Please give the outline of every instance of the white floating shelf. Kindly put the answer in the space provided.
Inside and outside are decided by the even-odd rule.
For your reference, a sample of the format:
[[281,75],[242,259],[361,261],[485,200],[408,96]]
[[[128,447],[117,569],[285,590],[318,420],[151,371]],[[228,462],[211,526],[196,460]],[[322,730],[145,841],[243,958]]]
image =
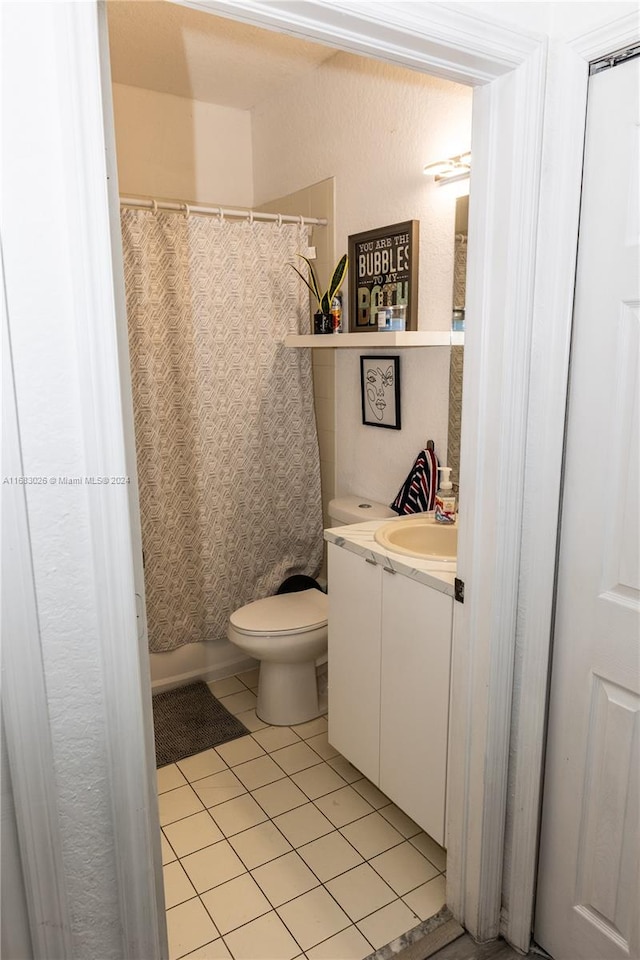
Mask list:
[[284,340],[284,345],[288,347],[321,349],[352,348],[448,346],[452,344],[462,345],[464,341],[464,334],[450,331],[399,331],[397,332],[351,333],[316,335],[287,335]]

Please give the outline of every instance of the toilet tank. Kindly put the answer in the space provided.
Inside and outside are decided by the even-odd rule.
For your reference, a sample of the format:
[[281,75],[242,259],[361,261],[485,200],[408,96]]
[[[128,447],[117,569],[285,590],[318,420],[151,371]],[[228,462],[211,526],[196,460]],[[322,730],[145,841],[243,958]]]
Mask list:
[[339,526],[373,520],[392,518],[398,515],[388,506],[363,496],[350,495],[332,499],[328,505],[328,512],[332,525]]

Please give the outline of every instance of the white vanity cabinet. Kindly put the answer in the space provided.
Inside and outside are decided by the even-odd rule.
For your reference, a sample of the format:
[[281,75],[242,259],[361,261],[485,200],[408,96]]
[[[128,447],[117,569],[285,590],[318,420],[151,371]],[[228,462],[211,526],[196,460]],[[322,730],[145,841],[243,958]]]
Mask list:
[[453,598],[403,575],[386,571],[382,562],[373,563],[331,542],[329,549],[329,741],[337,749],[439,843],[444,845],[446,777]]

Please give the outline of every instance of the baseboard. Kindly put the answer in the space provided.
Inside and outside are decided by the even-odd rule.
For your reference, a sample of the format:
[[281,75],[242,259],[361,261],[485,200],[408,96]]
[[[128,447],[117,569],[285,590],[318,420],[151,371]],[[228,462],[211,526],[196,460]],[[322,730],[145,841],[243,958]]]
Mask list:
[[253,659],[246,657],[225,660],[211,668],[205,668],[199,667],[186,672],[163,678],[152,682],[152,693],[159,693],[200,680],[207,682],[221,679],[256,668],[259,663]]

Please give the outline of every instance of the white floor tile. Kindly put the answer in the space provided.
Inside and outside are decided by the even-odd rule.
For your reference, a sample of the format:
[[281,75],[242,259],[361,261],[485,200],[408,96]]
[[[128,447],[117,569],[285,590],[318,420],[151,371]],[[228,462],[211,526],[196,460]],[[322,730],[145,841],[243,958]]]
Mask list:
[[420,922],[418,917],[401,900],[397,900],[357,923],[358,927],[374,948],[378,949],[413,928]]
[[370,862],[372,866],[394,890],[397,894],[401,896],[413,889],[433,879],[438,873],[437,868],[407,841],[373,858]]
[[229,960],[231,956],[223,940],[219,937],[218,939],[204,946],[199,948],[195,951],[186,955],[184,960]]
[[203,810],[203,805],[191,787],[187,785],[161,794],[158,799],[159,807],[160,825],[163,826]]
[[214,696],[218,699],[235,693],[244,691],[245,686],[237,677],[233,676],[214,681],[210,681],[207,685]]
[[371,946],[361,933],[356,926],[352,926],[307,951],[308,960],[361,960],[372,952]]
[[300,948],[275,912],[271,912],[226,935],[225,940],[235,960],[291,960],[299,956]]
[[230,843],[249,871],[290,851],[292,847],[272,822],[268,821],[230,838]]
[[250,689],[254,689],[257,688],[259,681],[259,667],[236,675],[238,680],[240,680],[244,685]]
[[446,881],[443,875],[438,876],[414,890],[406,894],[403,899],[408,906],[423,920],[430,918],[442,908],[446,902]]
[[278,908],[278,912],[297,941],[305,951],[351,925],[348,917],[323,887],[319,887]]
[[275,818],[274,822],[294,847],[298,847],[332,831],[333,827],[330,821],[310,802]]
[[364,778],[353,784],[353,788],[376,810],[387,806],[392,803],[389,798],[385,795],[373,784],[368,779]]
[[170,790],[176,789],[177,787],[185,785],[187,781],[178,768],[176,764],[170,764],[157,769],[157,793],[161,794]]
[[381,815],[397,829],[406,839],[415,836],[421,832],[421,828],[401,810],[395,804],[391,804],[380,809]]
[[307,803],[308,798],[291,779],[287,777],[253,791],[252,795],[266,812],[272,818]]
[[285,774],[281,768],[270,758],[267,754],[239,765],[234,768],[234,772],[248,790],[252,791],[271,782],[284,778]]
[[261,756],[265,753],[261,746],[254,740],[252,736],[245,736],[220,745],[215,748],[219,755],[229,767],[233,767]]
[[212,748],[178,762],[177,766],[189,782],[195,781],[219,772],[226,769],[226,765],[219,755]]
[[228,841],[224,840],[184,858],[181,862],[196,890],[201,893],[244,873],[245,869],[244,865],[230,845]]
[[255,707],[253,709],[241,712],[236,715],[246,728],[252,732],[268,728],[268,725],[258,718],[256,714]]
[[436,843],[428,834],[422,832],[416,836],[410,838],[410,842],[442,872],[446,871],[446,850]]
[[211,808],[210,813],[224,835],[228,837],[257,825],[267,820],[267,816],[250,794],[247,793]]
[[254,739],[269,753],[300,741],[298,735],[289,727],[270,727],[256,732]]
[[194,782],[192,787],[204,805],[209,808],[234,798],[246,792],[245,788],[231,770],[225,770],[209,777]]
[[323,882],[331,879],[362,863],[362,858],[337,830],[297,849],[299,854]]
[[166,914],[168,934],[170,960],[175,960],[218,938],[219,934],[214,924],[202,903],[197,897],[178,906],[168,910]]
[[163,866],[176,860],[178,855],[174,852],[164,834],[161,831],[161,842],[162,862]]
[[397,899],[396,894],[378,875],[368,864],[364,863],[359,866],[327,882],[326,887],[343,909],[353,921],[357,921]]
[[223,839],[223,835],[211,818],[208,812],[203,811],[169,825],[164,828],[167,838],[178,856],[183,857]]
[[277,907],[289,901],[318,886],[319,881],[296,852],[293,851],[255,869],[251,874],[274,906]]
[[213,919],[215,924],[223,935],[240,926],[253,920],[262,915],[271,911],[272,906],[249,874],[243,875],[220,885],[202,895],[202,900]]
[[402,842],[404,837],[376,812],[341,828],[341,832],[366,860]]
[[253,692],[243,687],[242,692],[233,693],[231,695],[219,698],[221,702],[229,712],[235,715],[251,709],[255,709],[257,698]]
[[322,762],[292,775],[292,779],[304,792],[310,799],[314,800],[347,785],[341,776],[331,767],[326,762]]
[[326,717],[318,717],[316,719],[297,725],[292,728],[298,735],[304,739],[323,733],[327,733],[328,725]]
[[338,752],[328,741],[326,732],[307,739],[306,741],[309,746],[324,759],[327,760],[339,756]]
[[179,861],[176,861],[163,867],[163,878],[166,908],[168,909],[193,898],[197,894]]
[[373,808],[365,799],[350,786],[347,786],[320,798],[315,801],[316,805],[336,827],[341,827],[374,812]]
[[363,774],[353,766],[343,757],[339,755],[328,760],[330,766],[348,783],[352,783],[363,778]]
[[276,751],[271,754],[272,758],[290,775],[319,763],[321,758],[304,742],[298,739],[298,742],[282,749]]

